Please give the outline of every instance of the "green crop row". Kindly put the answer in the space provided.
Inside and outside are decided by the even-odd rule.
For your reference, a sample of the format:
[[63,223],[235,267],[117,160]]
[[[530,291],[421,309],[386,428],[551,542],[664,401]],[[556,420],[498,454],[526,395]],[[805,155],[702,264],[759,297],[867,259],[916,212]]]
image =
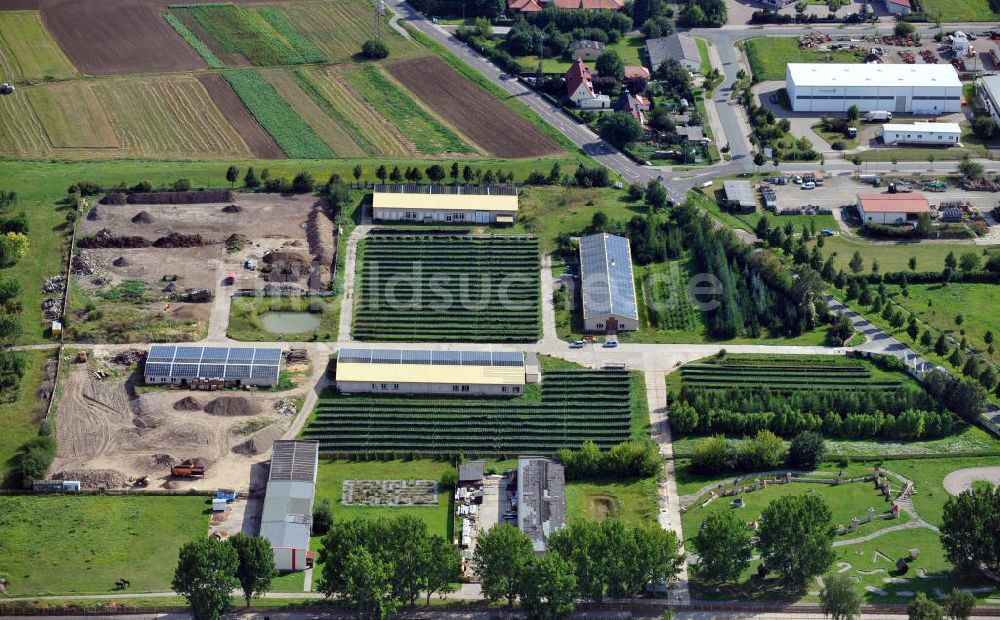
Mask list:
[[348,83],[361,97],[411,141],[419,152],[424,154],[461,153],[470,153],[474,150],[463,142],[456,133],[438,121],[394,85],[373,65],[367,64],[348,75]]
[[205,43],[200,40],[173,14],[168,11],[164,16],[165,19],[173,28],[199,55],[205,61],[209,68],[216,69],[220,69],[224,67],[223,63],[215,56]]
[[313,43],[293,26],[280,9],[273,7],[261,7],[256,9],[257,13],[294,48],[304,63],[323,63],[329,60]]
[[260,124],[271,136],[288,157],[299,159],[330,159],[335,156],[331,150],[275,91],[273,87],[253,69],[224,72],[223,76]]
[[[310,43],[306,43],[302,36],[285,20],[282,26],[290,29],[292,36],[276,27],[261,13],[248,8],[231,4],[198,4],[176,9],[189,11],[201,28],[229,53],[241,55],[255,66],[267,66],[321,62],[327,59]],[[303,54],[294,44],[299,40],[308,54]],[[288,43],[282,41],[281,37],[289,39]],[[285,19],[281,16],[280,22]]]

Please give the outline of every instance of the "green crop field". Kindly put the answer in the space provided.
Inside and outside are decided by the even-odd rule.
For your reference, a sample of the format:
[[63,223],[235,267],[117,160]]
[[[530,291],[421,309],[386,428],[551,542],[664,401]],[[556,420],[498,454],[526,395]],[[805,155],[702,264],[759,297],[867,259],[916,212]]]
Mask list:
[[[328,60],[312,42],[296,30],[279,8],[261,8],[257,9],[231,4],[197,4],[195,5],[175,6],[170,9],[190,32],[188,25],[193,20],[212,41],[202,41],[215,55],[231,66],[243,59],[256,66],[265,66],[324,62]],[[211,49],[216,46],[221,50]]]
[[322,159],[333,158],[333,152],[295,112],[292,108],[256,70],[240,70],[223,73],[224,77],[260,124],[272,137],[285,154],[293,158]]
[[630,399],[630,374],[622,371],[555,370],[544,373],[540,394],[534,391],[513,399],[461,397],[439,398],[366,396],[362,397],[337,396],[321,399],[302,438],[319,440],[323,454],[391,454],[507,456],[528,453],[552,454],[561,448],[578,448],[584,441],[592,440],[605,449],[631,438],[632,415],[648,416],[648,412],[633,412]]
[[821,53],[814,50],[800,48],[796,37],[779,37],[769,36],[749,38],[745,43],[745,50],[754,78],[758,81],[784,80],[786,76],[786,67],[788,63],[799,63],[822,62],[822,57],[832,56],[834,63],[860,63],[865,56],[849,51],[826,51]]
[[78,75],[75,69],[46,29],[37,11],[1,11],[0,16],[0,71],[5,81],[28,79],[38,80],[48,78],[65,78]]
[[415,102],[414,98],[404,92],[392,82],[374,65],[366,64],[348,73],[346,79],[351,88],[413,143],[419,153],[430,155],[449,153],[472,153],[473,149],[463,142],[459,136]]
[[[331,62],[338,63],[350,61],[360,52],[362,44],[371,36],[373,25],[373,12],[371,4],[363,0],[327,0],[322,2],[310,1],[281,5],[280,9],[297,31],[309,37]],[[388,25],[388,14],[382,24],[383,41],[389,49],[389,58],[398,59],[425,53],[424,49],[414,41],[404,38]]]
[[210,509],[205,497],[81,496],[48,496],[0,496],[0,526],[5,534],[0,537],[0,575],[8,579],[7,594],[17,596],[52,594],[87,594],[106,593],[113,590],[116,579],[130,579],[132,592],[169,591],[181,544],[207,535]]
[[489,237],[392,235],[387,233],[366,237],[352,333],[358,340],[490,342],[532,342],[538,339],[541,330],[539,308],[539,251],[537,238],[527,236],[495,236]]
[[174,29],[202,58],[205,61],[209,68],[220,69],[224,67],[222,61],[217,58],[208,46],[194,35],[191,31],[175,14],[169,12],[164,15],[165,19]]
[[861,360],[851,360],[839,357],[819,358],[815,360],[799,360],[791,356],[783,363],[763,361],[750,357],[729,356],[724,363],[695,363],[684,365],[681,369],[681,379],[683,387],[700,390],[721,390],[745,387],[764,388],[776,393],[785,393],[804,390],[870,391],[896,391],[903,385],[903,381],[896,379],[879,379],[875,377],[871,367]]
[[920,7],[933,19],[942,17],[947,21],[956,23],[961,22],[992,21],[1000,20],[1000,14],[991,10],[989,0],[922,0]]

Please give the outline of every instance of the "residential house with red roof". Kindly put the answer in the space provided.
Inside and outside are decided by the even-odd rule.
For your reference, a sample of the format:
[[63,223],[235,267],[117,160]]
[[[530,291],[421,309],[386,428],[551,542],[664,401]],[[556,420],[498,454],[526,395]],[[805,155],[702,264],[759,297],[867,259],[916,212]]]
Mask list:
[[590,71],[579,58],[564,75],[567,97],[578,107],[582,109],[606,109],[610,107],[610,99],[607,95],[597,94],[594,90]]

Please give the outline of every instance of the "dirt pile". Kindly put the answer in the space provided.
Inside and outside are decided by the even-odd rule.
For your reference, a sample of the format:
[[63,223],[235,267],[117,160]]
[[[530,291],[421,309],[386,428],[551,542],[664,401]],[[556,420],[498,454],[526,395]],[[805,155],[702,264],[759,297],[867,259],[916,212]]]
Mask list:
[[238,205],[234,204],[230,204],[222,208],[222,212],[227,213],[239,213],[243,212],[243,208]]
[[228,396],[214,399],[205,405],[204,410],[206,413],[223,416],[247,416],[256,415],[260,412],[259,407],[248,399],[241,396],[229,397]]
[[309,359],[307,350],[300,348],[291,348],[285,355],[287,365],[288,364],[293,364],[308,363]]
[[141,211],[134,215],[131,219],[132,223],[139,224],[150,224],[154,222],[154,219],[152,215],[146,211]]
[[85,470],[66,470],[58,472],[51,477],[56,480],[77,480],[81,482],[81,487],[85,489],[115,489],[127,486],[128,482],[128,477],[123,473],[114,469],[87,469]]
[[296,408],[294,400],[290,399],[282,399],[275,402],[273,406],[275,412],[279,415],[285,417],[295,416]]
[[106,228],[100,230],[93,236],[81,238],[77,242],[77,246],[81,248],[140,248],[149,247],[150,244],[148,240],[140,236],[120,236],[116,235]]
[[284,282],[295,283],[309,276],[312,270],[309,259],[304,255],[298,252],[278,250],[270,252],[263,257],[264,267],[260,270],[267,282]]
[[95,206],[88,210],[86,215],[86,219],[90,221],[96,221],[104,219],[104,213]]
[[42,286],[42,293],[61,292],[65,289],[66,277],[60,274],[47,279]]
[[97,274],[100,270],[102,266],[101,262],[99,258],[84,250],[73,256],[71,263],[71,267],[72,271],[75,275],[86,276]]
[[117,365],[128,366],[132,365],[145,358],[145,352],[137,349],[127,349],[119,352],[110,359],[111,363]]
[[197,411],[201,409],[201,404],[194,398],[190,396],[187,396],[175,402],[173,406],[174,410],[179,411]]
[[160,248],[181,248],[198,247],[206,245],[207,241],[199,234],[194,234],[190,235],[173,232],[166,236],[160,238],[153,242],[153,247]]
[[232,452],[245,455],[253,455],[263,453],[272,448],[274,441],[280,439],[283,434],[283,430],[279,424],[272,424],[254,433],[245,441],[232,447]]
[[61,311],[61,300],[58,298],[45,298],[40,305],[41,309],[46,320],[57,320]]
[[124,256],[120,256],[112,262],[112,266],[121,268],[130,266],[131,264]]
[[310,212],[307,222],[307,240],[316,265],[309,278],[309,288],[316,290],[325,290],[329,289],[332,273],[332,267],[336,258],[335,228],[332,221],[323,209],[315,208]]
[[127,200],[129,204],[203,204],[208,203],[231,202],[236,198],[231,190],[213,189],[206,190],[174,191],[142,192],[132,192],[128,194]]

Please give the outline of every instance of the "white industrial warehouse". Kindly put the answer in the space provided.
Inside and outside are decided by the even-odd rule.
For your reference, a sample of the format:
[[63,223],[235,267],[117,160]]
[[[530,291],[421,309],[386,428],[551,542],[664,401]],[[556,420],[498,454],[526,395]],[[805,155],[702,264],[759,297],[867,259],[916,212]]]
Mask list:
[[619,236],[602,233],[581,237],[579,245],[581,276],[581,292],[583,311],[584,329],[588,331],[605,331],[612,334],[621,331],[634,331],[638,329],[638,312],[629,240]]
[[279,571],[291,571],[304,570],[313,566],[315,553],[309,550],[319,450],[319,443],[315,441],[291,440],[279,440],[274,442],[269,474],[261,518],[260,535],[270,542],[274,554],[275,566]]
[[789,63],[787,67],[786,78],[787,93],[795,112],[845,112],[853,105],[857,105],[861,112],[882,111],[897,113],[936,115],[961,111],[962,87],[957,71],[949,64],[928,65],[886,64]]
[[336,369],[336,384],[339,392],[348,393],[439,394],[462,396],[520,396],[523,392],[525,383],[537,383],[540,379],[540,372],[536,355],[519,352],[489,351],[454,351],[346,348],[339,351]]
[[931,212],[928,200],[924,195],[918,192],[913,193],[881,194],[857,194],[856,206],[858,210],[859,217],[865,222],[870,222],[878,224],[900,225],[915,221],[922,214]]
[[917,122],[913,123],[883,124],[880,133],[885,145],[898,145],[902,144],[954,146],[958,144],[961,136],[961,129],[958,123]]
[[392,185],[375,185],[373,191],[373,218],[377,221],[400,221],[422,223],[513,224],[518,211],[518,197],[516,187],[509,185],[466,186],[445,186],[421,184],[396,184]]

